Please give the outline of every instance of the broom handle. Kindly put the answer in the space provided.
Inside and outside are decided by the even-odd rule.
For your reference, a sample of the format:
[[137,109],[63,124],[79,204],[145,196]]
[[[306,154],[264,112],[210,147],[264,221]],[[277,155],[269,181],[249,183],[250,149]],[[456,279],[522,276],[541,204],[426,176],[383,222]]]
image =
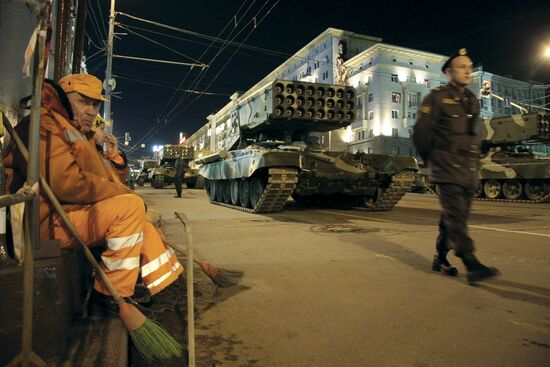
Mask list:
[[[112,283],[108,278],[103,270],[97,262],[91,252],[82,239],[70,221],[61,205],[41,173],[40,174],[40,182],[48,198],[62,219],[66,227],[82,248],[86,257],[92,265],[98,274],[117,304],[120,304],[126,302],[119,294],[114,287]],[[24,159],[28,162],[28,151],[20,137],[10,123],[4,120],[4,125],[10,134],[14,139],[18,148]]]
[[194,289],[193,252],[193,242],[190,222],[187,216],[183,213],[175,212],[175,215],[181,220],[185,227],[187,251],[186,261],[187,273],[187,307],[188,341],[189,367],[195,367],[195,338],[194,315]]

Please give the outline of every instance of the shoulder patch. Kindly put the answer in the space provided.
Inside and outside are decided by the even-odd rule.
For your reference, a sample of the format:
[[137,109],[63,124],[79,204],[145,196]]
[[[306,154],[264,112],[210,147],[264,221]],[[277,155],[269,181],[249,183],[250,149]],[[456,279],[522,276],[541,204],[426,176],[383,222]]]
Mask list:
[[422,105],[420,108],[420,112],[423,113],[427,114],[431,113],[431,107],[427,105]]
[[449,98],[444,98],[442,101],[443,104],[451,104],[455,105],[459,103],[453,99]]

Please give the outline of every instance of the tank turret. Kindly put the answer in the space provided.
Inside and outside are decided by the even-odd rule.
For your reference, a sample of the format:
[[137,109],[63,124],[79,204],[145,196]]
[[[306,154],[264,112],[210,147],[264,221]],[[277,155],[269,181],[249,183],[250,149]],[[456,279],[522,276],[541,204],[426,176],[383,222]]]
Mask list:
[[354,88],[327,84],[280,80],[275,80],[248,98],[238,101],[234,108],[230,110],[215,152],[196,161],[201,164],[200,173],[206,180],[205,187],[212,203],[256,213],[280,211],[290,195],[299,203],[307,204],[332,202],[362,207],[367,210],[389,210],[396,204],[412,184],[417,167],[415,158],[370,154],[326,151],[319,145],[313,133],[327,132],[349,126],[356,118],[356,92]]

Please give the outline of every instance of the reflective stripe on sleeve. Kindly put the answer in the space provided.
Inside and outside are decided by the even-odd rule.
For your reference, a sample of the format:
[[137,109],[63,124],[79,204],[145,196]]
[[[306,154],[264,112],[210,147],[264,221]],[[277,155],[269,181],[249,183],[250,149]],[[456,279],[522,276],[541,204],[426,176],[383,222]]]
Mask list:
[[162,265],[168,262],[174,253],[174,251],[170,248],[167,249],[167,250],[155,259],[146,264],[141,267],[141,276],[144,277],[159,269]]
[[171,275],[177,271],[179,267],[181,267],[180,263],[178,262],[177,262],[172,266],[171,270],[170,270],[158,279],[150,284],[149,284],[146,286],[150,289],[154,287],[158,286],[164,281]]
[[143,241],[143,232],[139,232],[131,235],[123,237],[109,238],[107,241],[107,245],[110,250],[116,251],[125,248],[134,246],[139,243]]
[[131,270],[139,268],[140,258],[138,257],[132,257],[116,260],[114,260],[104,256],[101,257],[106,268],[111,271],[118,270]]

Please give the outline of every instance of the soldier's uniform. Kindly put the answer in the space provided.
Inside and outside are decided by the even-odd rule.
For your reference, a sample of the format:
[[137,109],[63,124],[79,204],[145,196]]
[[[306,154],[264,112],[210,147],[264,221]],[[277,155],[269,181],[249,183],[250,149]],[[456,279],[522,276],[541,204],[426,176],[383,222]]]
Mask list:
[[[475,95],[466,88],[461,89],[451,82],[446,85],[433,90],[424,98],[416,124],[413,138],[420,154],[427,164],[429,171],[429,181],[436,185],[442,208],[439,225],[439,235],[436,242],[436,255],[431,269],[455,276],[459,271],[450,265],[446,258],[446,253],[453,248],[457,256],[461,257],[469,271],[468,278],[472,281],[489,277],[491,269],[479,263],[473,254],[475,249],[473,240],[468,236],[467,223],[474,195],[478,188],[479,155],[481,142],[478,131],[479,103]],[[443,67],[443,73],[449,66],[454,57],[468,56],[465,49],[461,49],[458,53],[450,58]]]
[[175,163],[174,169],[175,171],[175,179],[176,197],[180,198],[182,194],[182,185],[183,177],[186,167],[187,169],[187,164],[182,158],[178,158]]
[[429,178],[430,182],[437,185],[442,208],[440,223],[440,234],[438,238],[436,247],[438,251],[445,252],[452,247],[458,256],[464,252],[472,252],[474,248],[473,242],[468,235],[466,222],[468,218],[472,200],[478,184],[479,154],[480,138],[477,132],[477,122],[479,115],[479,104],[475,95],[467,89],[462,90],[450,83],[445,86],[435,89],[423,100],[418,121],[427,119],[428,125],[432,127],[432,148],[428,158]]

